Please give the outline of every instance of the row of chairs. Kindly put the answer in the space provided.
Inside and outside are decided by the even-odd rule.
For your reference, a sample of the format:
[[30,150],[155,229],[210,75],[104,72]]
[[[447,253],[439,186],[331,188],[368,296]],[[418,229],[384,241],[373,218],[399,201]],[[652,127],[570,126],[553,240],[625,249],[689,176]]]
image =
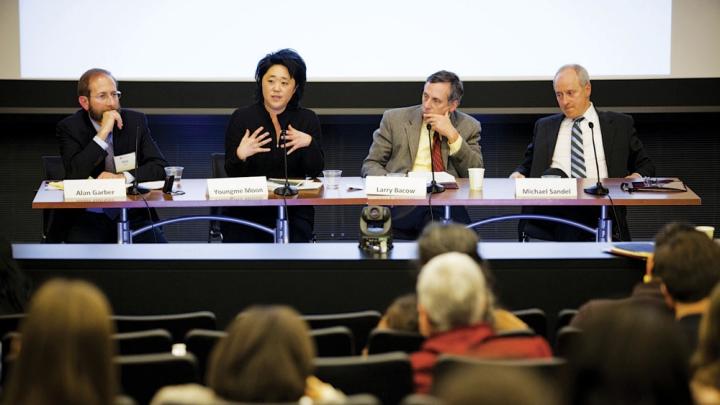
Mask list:
[[[113,315],[118,333],[124,333],[159,329],[163,329],[169,332],[174,343],[182,343],[189,331],[196,329],[207,330],[217,330],[217,321],[215,315],[207,310],[188,313],[165,315],[144,315],[140,316],[126,315]],[[360,354],[363,349],[368,346],[368,339],[380,320],[381,314],[376,310],[345,313],[318,315],[304,315],[303,318],[312,330],[342,327],[347,328],[349,333],[345,345],[350,347],[349,354]],[[538,335],[548,338],[547,316],[543,311],[537,308],[531,308],[512,312],[527,324]],[[0,315],[0,338],[10,332],[17,331],[24,314]],[[555,335],[564,327],[569,325],[577,310],[565,309],[558,314],[555,330]],[[320,333],[316,333],[316,341],[322,341],[326,340],[337,341],[342,340],[334,336],[348,333],[337,328]],[[317,345],[323,348],[320,353],[321,357],[331,356],[347,352],[347,350],[338,351],[330,345]],[[406,336],[412,347],[417,341],[417,335],[411,334]],[[382,337],[376,337],[376,344],[380,344]],[[395,340],[402,338],[402,334],[400,337],[389,337]],[[326,346],[328,351],[323,351]]]

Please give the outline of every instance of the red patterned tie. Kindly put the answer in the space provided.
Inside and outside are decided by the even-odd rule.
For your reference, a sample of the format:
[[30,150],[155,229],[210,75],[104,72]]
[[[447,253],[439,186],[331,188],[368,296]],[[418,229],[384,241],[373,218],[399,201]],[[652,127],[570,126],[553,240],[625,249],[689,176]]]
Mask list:
[[437,132],[435,132],[433,138],[433,144],[431,149],[432,171],[439,172],[445,171],[441,150],[441,138]]

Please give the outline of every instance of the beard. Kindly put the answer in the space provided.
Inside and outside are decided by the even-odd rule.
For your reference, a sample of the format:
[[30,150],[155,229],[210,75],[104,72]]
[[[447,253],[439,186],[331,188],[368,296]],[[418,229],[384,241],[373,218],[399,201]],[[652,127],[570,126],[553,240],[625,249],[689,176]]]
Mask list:
[[102,117],[104,112],[114,110],[120,111],[120,106],[118,105],[116,109],[110,108],[97,109],[90,105],[88,111],[89,116],[95,121],[99,123],[103,122],[102,121]]

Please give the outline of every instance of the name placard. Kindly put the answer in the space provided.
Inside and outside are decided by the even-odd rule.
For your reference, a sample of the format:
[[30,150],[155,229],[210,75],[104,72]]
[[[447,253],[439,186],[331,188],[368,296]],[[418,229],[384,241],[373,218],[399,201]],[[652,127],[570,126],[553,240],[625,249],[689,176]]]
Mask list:
[[208,197],[210,200],[229,199],[268,199],[268,194],[267,181],[265,176],[256,176],[252,177],[222,178],[215,178],[207,179],[207,185]]
[[64,201],[124,201],[126,198],[126,188],[125,179],[97,179],[75,180],[64,180]]
[[524,178],[515,180],[516,191],[515,196],[519,199],[525,198],[532,199],[573,199],[577,198],[577,179],[573,178]]
[[423,178],[373,176],[367,176],[365,182],[365,187],[367,195],[399,196],[409,197],[425,197],[426,193],[426,180]]

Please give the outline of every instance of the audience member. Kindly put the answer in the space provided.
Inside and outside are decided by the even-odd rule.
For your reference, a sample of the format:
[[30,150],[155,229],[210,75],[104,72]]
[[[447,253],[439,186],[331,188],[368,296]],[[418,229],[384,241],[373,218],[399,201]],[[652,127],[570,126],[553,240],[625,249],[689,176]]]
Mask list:
[[720,284],[714,288],[710,298],[709,309],[703,317],[701,324],[698,348],[693,357],[692,362],[693,377],[691,386],[697,405],[715,405],[720,404]]
[[694,351],[697,346],[701,316],[708,310],[710,301],[709,296],[713,288],[720,280],[720,246],[711,240],[703,233],[696,231],[692,231],[679,234],[657,249],[654,256],[654,272],[662,281],[661,289],[669,307],[674,309],[675,317],[685,333],[689,346],[690,351]]
[[316,403],[335,403],[344,401],[344,395],[312,375],[315,351],[307,325],[292,308],[281,306],[253,307],[241,313],[227,329],[228,335],[219,342],[211,354],[207,379],[208,388],[197,385],[167,387],[159,391],[151,404],[213,404],[225,401],[254,402],[295,402],[306,396]]
[[[630,296],[620,299],[595,299],[588,302],[579,308],[578,312],[571,322],[571,326],[582,328],[583,323],[596,312],[608,306],[641,305],[646,305],[654,308],[671,316],[673,313],[672,308],[668,307],[661,290],[661,281],[658,277],[653,277],[654,257],[652,254],[646,261],[646,272],[642,282],[636,283]],[[695,232],[694,226],[683,222],[674,222],[665,225],[655,236],[655,250],[657,250],[678,234],[685,232]]]
[[4,404],[63,404],[106,405],[112,403],[118,391],[116,369],[112,361],[116,351],[112,337],[114,326],[111,320],[111,308],[103,294],[95,287],[83,281],[53,280],[42,286],[31,300],[28,313],[21,326],[21,350],[14,363],[4,395]]
[[31,284],[29,280],[18,266],[17,262],[13,259],[12,246],[5,238],[0,238],[0,315],[19,313],[25,312],[25,306],[29,298],[31,289]]
[[419,333],[417,303],[417,298],[415,294],[407,294],[395,299],[387,309],[376,328],[381,329],[389,329],[399,331]]
[[488,308],[487,289],[482,271],[470,257],[460,253],[453,252],[440,255],[429,261],[421,270],[417,283],[419,326],[421,334],[427,337],[420,351],[411,354],[416,392],[428,393],[432,383],[432,370],[439,355],[444,353],[485,357],[507,358],[550,357],[551,351],[545,339],[534,336],[530,337],[494,338],[494,329],[485,321]]
[[478,251],[479,239],[477,233],[460,224],[449,224],[431,223],[423,229],[422,233],[418,239],[418,254],[420,266],[424,265],[434,257],[440,254],[450,252],[457,252],[466,254],[476,262],[481,269],[486,282],[487,310],[487,321],[491,323],[496,331],[503,331],[523,329],[529,329],[526,324],[510,312],[497,307],[496,296],[494,289],[495,280],[487,262],[483,260]]
[[647,307],[629,306],[625,308],[610,307],[599,312],[587,322],[583,334],[583,338],[572,350],[569,357],[569,378],[565,385],[568,392],[569,404],[576,405],[686,405],[693,404],[689,386],[686,345],[677,325],[657,311]]

